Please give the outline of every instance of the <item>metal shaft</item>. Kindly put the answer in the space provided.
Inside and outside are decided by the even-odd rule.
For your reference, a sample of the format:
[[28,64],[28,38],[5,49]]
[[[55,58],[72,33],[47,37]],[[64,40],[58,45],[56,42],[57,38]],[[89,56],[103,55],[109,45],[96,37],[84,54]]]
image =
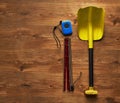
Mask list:
[[64,41],[64,91],[69,91],[70,86],[69,79],[69,55],[68,42],[69,41],[68,38],[65,38]]

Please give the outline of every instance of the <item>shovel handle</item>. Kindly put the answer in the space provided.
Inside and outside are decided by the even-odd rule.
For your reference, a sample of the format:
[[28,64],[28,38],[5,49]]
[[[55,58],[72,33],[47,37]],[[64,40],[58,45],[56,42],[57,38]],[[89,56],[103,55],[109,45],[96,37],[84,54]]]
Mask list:
[[93,87],[94,85],[93,72],[93,48],[89,48],[89,87]]

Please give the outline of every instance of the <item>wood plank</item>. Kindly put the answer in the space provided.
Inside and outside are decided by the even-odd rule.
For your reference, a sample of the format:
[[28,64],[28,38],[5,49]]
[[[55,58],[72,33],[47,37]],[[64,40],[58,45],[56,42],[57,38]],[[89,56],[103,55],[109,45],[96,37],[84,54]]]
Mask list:
[[[84,0],[21,0],[0,0],[0,103],[81,103],[120,103],[120,40],[120,28],[119,30],[120,22],[120,1],[118,0]],[[105,20],[105,24],[104,37],[101,41],[94,42],[94,74],[95,88],[99,91],[99,95],[95,98],[88,98],[84,95],[84,91],[88,88],[88,47],[87,41],[82,41],[78,38],[77,27],[77,12],[79,9],[91,5],[104,8],[106,12]],[[75,83],[75,91],[72,93],[67,93],[63,92],[63,66],[64,62],[63,57],[64,49],[63,42],[64,38],[58,30],[56,33],[59,38],[61,42],[62,48],[56,48],[56,43],[53,37],[52,32],[54,26],[58,24],[60,20],[64,20],[65,19],[69,19],[72,21],[73,29],[73,35],[71,36],[72,42],[72,55],[73,77],[73,82],[81,75],[80,79]]]

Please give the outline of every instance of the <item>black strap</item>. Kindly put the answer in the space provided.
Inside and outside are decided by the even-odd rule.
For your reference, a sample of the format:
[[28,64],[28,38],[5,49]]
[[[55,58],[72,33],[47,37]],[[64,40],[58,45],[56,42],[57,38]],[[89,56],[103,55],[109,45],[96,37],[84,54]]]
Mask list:
[[60,30],[59,26],[60,26],[62,21],[60,21],[59,25],[55,26],[54,25],[53,32],[53,36],[56,42],[57,46],[58,49],[60,47],[61,49],[61,43],[55,32],[57,28],[62,34],[61,28]]

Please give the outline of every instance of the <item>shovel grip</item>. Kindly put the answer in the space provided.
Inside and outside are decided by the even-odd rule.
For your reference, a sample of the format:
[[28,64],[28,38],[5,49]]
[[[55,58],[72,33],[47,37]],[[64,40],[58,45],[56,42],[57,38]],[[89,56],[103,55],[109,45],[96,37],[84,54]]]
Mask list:
[[94,85],[93,72],[93,48],[89,48],[89,87],[93,87]]

